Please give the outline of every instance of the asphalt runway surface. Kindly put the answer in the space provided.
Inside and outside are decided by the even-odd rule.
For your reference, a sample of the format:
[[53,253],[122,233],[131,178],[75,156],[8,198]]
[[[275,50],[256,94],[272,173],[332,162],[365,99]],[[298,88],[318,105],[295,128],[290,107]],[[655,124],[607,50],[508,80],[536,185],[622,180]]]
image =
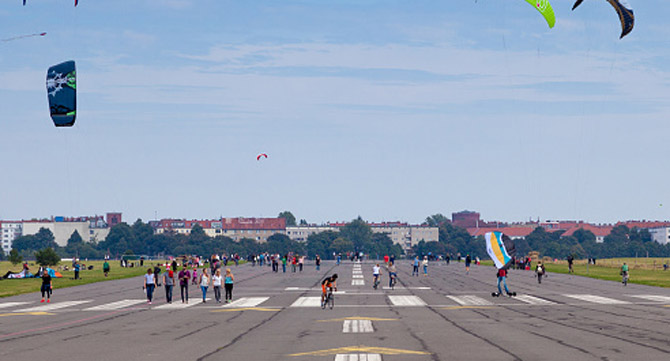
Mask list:
[[[216,304],[211,286],[204,304],[199,287],[190,286],[190,304],[182,304],[177,286],[173,304],[167,306],[163,287],[158,288],[153,305],[146,304],[141,277],[55,290],[51,304],[39,304],[39,293],[0,299],[0,360],[290,360],[295,361],[318,360],[417,360],[670,360],[670,290],[631,284],[625,287],[620,283],[552,273],[539,284],[531,271],[511,271],[508,280],[509,289],[518,293],[517,297],[491,297],[496,288],[495,269],[475,265],[467,275],[463,263],[430,263],[427,276],[411,277],[411,261],[397,261],[399,281],[395,289],[372,289],[372,262],[357,264],[347,261],[339,266],[326,261],[318,272],[312,264],[307,264],[303,272],[272,273],[268,267],[245,265],[231,268],[236,278],[231,305]],[[338,273],[339,278],[334,309],[320,309],[320,281],[331,273]],[[388,286],[387,274],[382,275],[382,286]]]

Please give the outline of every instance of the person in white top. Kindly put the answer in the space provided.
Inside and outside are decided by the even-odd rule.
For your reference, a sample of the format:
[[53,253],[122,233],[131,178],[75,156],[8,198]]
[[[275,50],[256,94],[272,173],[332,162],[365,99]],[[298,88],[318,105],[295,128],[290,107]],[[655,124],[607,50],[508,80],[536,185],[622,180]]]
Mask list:
[[428,257],[426,256],[424,256],[424,258],[422,262],[423,270],[424,272],[424,276],[427,276],[428,270]]
[[202,291],[203,299],[203,303],[206,303],[206,295],[210,282],[210,278],[207,271],[207,267],[202,269],[202,274],[200,277],[200,286]]
[[222,278],[220,269],[217,269],[215,273],[212,277],[213,286],[215,295],[215,298],[217,303],[221,303],[221,287],[223,278]]
[[379,264],[375,264],[377,265],[373,266],[373,288],[376,289],[377,289],[378,284],[380,281],[380,272],[381,268]]

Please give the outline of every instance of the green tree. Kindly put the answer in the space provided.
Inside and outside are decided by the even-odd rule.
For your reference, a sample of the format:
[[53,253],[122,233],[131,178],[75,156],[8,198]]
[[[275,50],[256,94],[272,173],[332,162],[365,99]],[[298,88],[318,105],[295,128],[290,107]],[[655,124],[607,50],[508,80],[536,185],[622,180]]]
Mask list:
[[1,250],[0,251],[0,261],[3,261],[5,258],[5,252]]
[[10,252],[8,259],[13,265],[16,265],[22,262],[23,262],[23,258],[16,249],[13,248]]
[[99,249],[108,250],[112,253],[123,253],[128,250],[132,250],[134,254],[143,254],[145,250],[143,246],[138,244],[137,239],[133,230],[127,223],[119,223],[111,228],[109,233],[104,241],[100,242]]
[[305,219],[301,219],[299,224],[302,226],[307,226],[308,224],[308,223]]
[[286,226],[296,226],[296,219],[294,215],[289,211],[284,211],[280,213],[279,212],[278,218],[284,218],[286,221]]
[[61,259],[58,255],[53,248],[45,248],[34,253],[37,263],[42,266],[54,266],[59,263]]
[[58,245],[56,244],[55,239],[51,231],[45,228],[41,228],[35,235],[26,235],[16,238],[13,243],[13,248],[17,249],[17,251],[25,251],[30,252],[46,248],[50,248],[57,249]]
[[437,227],[444,223],[450,222],[450,220],[446,217],[440,213],[429,216],[430,217],[426,217],[425,224],[432,227]]
[[339,230],[342,237],[349,240],[353,242],[354,248],[353,250],[358,253],[359,252],[369,253],[371,251],[364,246],[369,245],[372,238],[373,233],[371,227],[359,216],[358,218],[347,224]]
[[297,242],[292,240],[286,235],[278,233],[276,233],[268,237],[265,247],[270,253],[274,253],[285,254],[289,252],[294,252],[300,254],[302,254],[304,251],[303,245]]
[[309,235],[305,246],[307,254],[310,258],[314,258],[317,254],[323,259],[332,259],[333,257],[332,253],[334,252],[331,247],[332,243],[340,236],[339,232],[333,231],[326,231]]
[[344,253],[353,251],[354,247],[354,244],[350,240],[339,237],[332,242],[330,247],[333,252],[340,253]]

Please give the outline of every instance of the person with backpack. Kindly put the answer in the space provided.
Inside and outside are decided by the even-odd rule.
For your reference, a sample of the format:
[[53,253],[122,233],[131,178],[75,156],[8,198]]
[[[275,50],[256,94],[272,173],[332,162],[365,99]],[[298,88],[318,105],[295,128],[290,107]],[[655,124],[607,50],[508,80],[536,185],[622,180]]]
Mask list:
[[110,266],[107,260],[106,259],[103,265],[103,272],[105,277],[108,277],[108,273],[110,272]]
[[545,270],[544,266],[541,261],[538,261],[537,265],[535,270],[537,275],[538,283],[541,284],[542,276],[546,275],[545,274]]
[[163,284],[165,285],[166,301],[171,304],[172,302],[172,298],[174,283],[174,272],[168,265],[168,268],[164,274]]

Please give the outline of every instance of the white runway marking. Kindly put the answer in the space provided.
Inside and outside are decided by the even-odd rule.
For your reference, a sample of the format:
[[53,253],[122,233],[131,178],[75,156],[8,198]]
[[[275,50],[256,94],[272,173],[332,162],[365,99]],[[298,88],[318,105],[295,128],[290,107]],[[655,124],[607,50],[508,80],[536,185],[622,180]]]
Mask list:
[[268,300],[270,297],[244,297],[223,306],[225,308],[229,308],[250,307],[255,307]]
[[[151,308],[155,310],[174,309],[182,309],[190,307],[197,305],[202,304],[202,299],[200,298],[191,298],[190,300],[189,298],[189,303],[181,303],[181,300],[173,300],[173,304],[164,304],[153,308]],[[208,301],[212,300],[210,298],[206,298],[207,302]]]
[[357,286],[361,286],[365,285],[365,281],[362,279],[353,279],[351,285]]
[[[426,286],[420,287],[411,287],[395,286],[395,288],[393,289],[400,290],[409,290],[407,289],[416,290],[429,290],[432,288],[430,287],[424,287]],[[385,290],[390,290],[393,288],[385,286],[382,288]]]
[[343,324],[342,333],[370,333],[374,332],[374,328],[373,328],[371,320],[344,320]]
[[631,295],[629,296],[644,299],[651,301],[658,302],[666,303],[670,303],[670,296],[650,295]]
[[363,279],[364,277],[361,273],[361,275],[354,274],[353,276],[352,274],[352,278],[357,279]]
[[584,294],[577,294],[569,295],[567,294],[563,296],[572,298],[583,301],[600,304],[629,304],[629,302],[614,299],[600,296]]
[[334,361],[381,361],[382,359],[380,354],[337,354],[335,357]]
[[557,304],[557,303],[541,298],[533,296],[527,295],[519,295],[515,297],[513,297],[513,298],[532,305],[553,305]]
[[7,308],[21,305],[29,303],[27,302],[6,302],[8,303],[4,303],[0,304],[0,309],[5,308]]
[[78,305],[91,302],[91,300],[83,300],[81,301],[70,301],[56,302],[42,305],[35,307],[12,311],[15,312],[43,312],[55,310],[64,308]]
[[446,297],[464,306],[488,306],[493,305],[493,303],[480,297],[472,295],[454,296],[450,295]]
[[84,311],[91,311],[112,310],[116,310],[132,306],[138,304],[145,303],[147,299],[133,299],[131,300],[124,300],[110,303],[96,306],[84,309]]
[[422,299],[417,296],[411,296],[413,295],[408,296],[402,295],[404,296],[388,296],[392,304],[396,306],[426,306],[426,303]]
[[321,307],[321,297],[300,297],[289,307]]

